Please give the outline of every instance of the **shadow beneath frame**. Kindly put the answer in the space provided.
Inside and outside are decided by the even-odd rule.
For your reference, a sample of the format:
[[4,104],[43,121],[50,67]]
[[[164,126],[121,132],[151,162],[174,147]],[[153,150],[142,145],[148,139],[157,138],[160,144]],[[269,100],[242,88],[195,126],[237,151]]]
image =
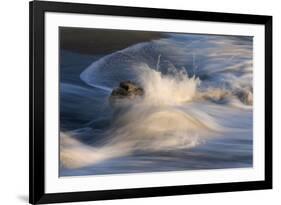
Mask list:
[[17,196],[17,197],[20,201],[28,203],[29,202],[29,198],[28,195],[21,195]]

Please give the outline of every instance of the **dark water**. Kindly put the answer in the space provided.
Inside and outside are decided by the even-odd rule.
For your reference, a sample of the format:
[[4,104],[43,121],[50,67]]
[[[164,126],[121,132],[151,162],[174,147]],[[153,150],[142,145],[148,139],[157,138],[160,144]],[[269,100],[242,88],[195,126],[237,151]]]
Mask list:
[[[147,172],[231,168],[252,167],[252,148],[253,144],[252,135],[252,37],[245,37],[202,35],[186,35],[172,34],[168,38],[137,44],[108,55],[84,55],[67,50],[61,50],[60,61],[60,127],[61,131],[60,142],[61,148],[60,163],[60,176]],[[108,98],[112,89],[118,86],[119,82],[125,80],[132,80],[141,85],[145,91],[145,96],[139,99],[124,101],[114,104],[109,103]]]

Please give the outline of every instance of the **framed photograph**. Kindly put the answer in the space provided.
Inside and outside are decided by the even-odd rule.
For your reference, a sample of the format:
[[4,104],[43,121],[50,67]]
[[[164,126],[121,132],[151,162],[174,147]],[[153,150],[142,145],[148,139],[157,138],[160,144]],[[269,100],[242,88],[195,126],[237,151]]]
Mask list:
[[30,7],[30,203],[35,204],[113,199],[221,192],[267,189],[272,188],[272,16],[145,8],[68,3],[32,1]]

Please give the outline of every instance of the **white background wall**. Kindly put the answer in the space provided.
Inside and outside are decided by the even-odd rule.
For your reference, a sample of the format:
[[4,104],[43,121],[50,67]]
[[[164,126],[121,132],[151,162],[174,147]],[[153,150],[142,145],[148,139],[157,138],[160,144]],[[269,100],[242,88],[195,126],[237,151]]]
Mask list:
[[[1,25],[0,38],[0,137],[0,204],[26,204],[28,199],[28,71],[28,47],[29,43],[28,34],[28,0],[17,0],[11,1],[7,0],[0,3],[1,15],[0,21]],[[112,205],[147,204],[199,204],[234,205],[246,203],[257,204],[280,204],[281,200],[280,159],[281,154],[280,149],[280,115],[281,93],[278,89],[281,81],[279,78],[281,65],[280,57],[281,51],[281,7],[278,0],[266,0],[262,1],[258,0],[253,1],[247,0],[177,0],[110,0],[72,0],[72,2],[83,2],[101,4],[164,8],[223,12],[245,13],[273,15],[274,25],[273,49],[274,55],[274,73],[273,77],[274,97],[274,189],[263,191],[253,191],[230,193],[223,193],[180,196],[107,201],[78,203],[81,204]]]

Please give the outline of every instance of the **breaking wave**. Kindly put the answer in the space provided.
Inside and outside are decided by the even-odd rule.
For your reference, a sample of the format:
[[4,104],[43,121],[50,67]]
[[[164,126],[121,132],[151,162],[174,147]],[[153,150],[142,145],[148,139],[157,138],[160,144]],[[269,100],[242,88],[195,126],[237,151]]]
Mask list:
[[[186,39],[183,44],[183,36],[173,34],[172,38],[162,39],[145,43],[141,43],[106,56],[95,62],[82,72],[80,77],[85,83],[110,95],[110,93],[121,81],[130,80],[139,84],[145,91],[144,96],[131,100],[124,100],[114,105],[108,104],[113,113],[107,127],[102,133],[98,141],[93,144],[87,144],[75,139],[75,131],[61,133],[61,149],[60,156],[62,165],[68,168],[78,168],[95,164],[110,159],[129,155],[141,151],[150,152],[192,148],[204,142],[210,138],[219,136],[230,129],[224,125],[222,116],[226,115],[222,108],[232,112],[234,108],[252,110],[252,44],[248,43],[247,39],[226,38],[213,36],[192,36],[192,40]],[[239,130],[234,127],[230,128],[234,132]]]

